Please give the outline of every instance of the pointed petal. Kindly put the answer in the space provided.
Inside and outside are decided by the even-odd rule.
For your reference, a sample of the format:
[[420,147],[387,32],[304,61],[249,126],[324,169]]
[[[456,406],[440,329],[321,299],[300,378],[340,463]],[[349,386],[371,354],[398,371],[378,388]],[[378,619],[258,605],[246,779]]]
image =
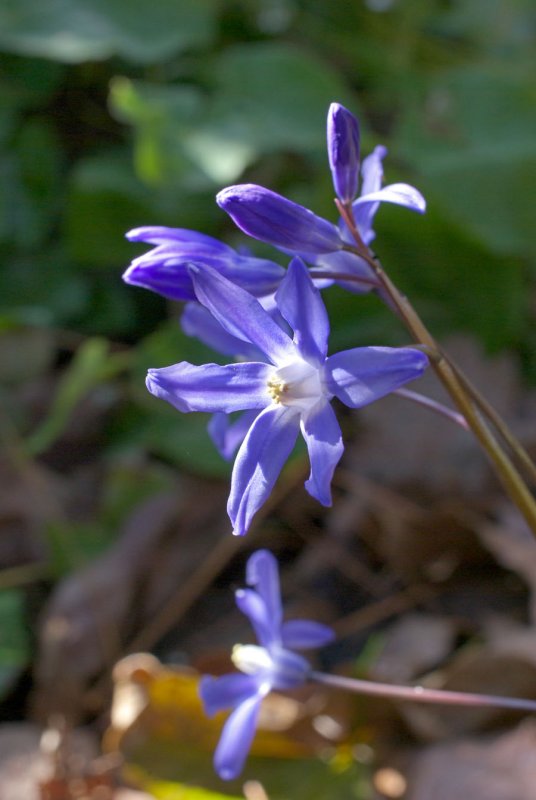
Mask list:
[[362,196],[353,203],[354,210],[368,203],[387,202],[404,206],[420,213],[424,213],[426,209],[426,201],[420,192],[413,186],[403,183],[397,183],[385,187],[377,191]]
[[198,300],[211,312],[228,333],[236,337],[250,342],[255,345],[275,364],[282,360],[286,360],[294,354],[294,347],[289,337],[276,323],[253,296],[208,267],[192,267],[190,271]]
[[408,382],[420,377],[428,365],[428,359],[421,351],[410,348],[365,347],[340,352],[328,358],[326,362],[326,378],[328,389],[347,405],[354,408],[362,407],[388,394]]
[[331,482],[335,468],[339,461],[344,450],[341,431],[334,412],[329,402],[323,402],[301,418],[301,429],[307,445],[311,467],[310,477],[305,484],[306,490],[321,503],[326,506],[331,505]]
[[278,631],[282,621],[283,615],[278,565],[277,561],[270,551],[263,549],[252,554],[248,560],[246,570],[246,578],[247,584],[256,590],[265,604],[269,618],[273,624],[274,628]]
[[280,265],[267,259],[258,258],[253,256],[235,254],[234,262],[227,272],[222,273],[258,298],[274,293],[286,273],[285,269]]
[[242,412],[236,420],[232,421],[227,413],[218,412],[213,415],[207,426],[208,433],[217,449],[224,459],[229,460],[233,457],[236,451],[241,444],[259,412],[256,409]]
[[225,709],[234,708],[245,700],[258,693],[259,681],[258,676],[233,673],[218,677],[208,676],[202,676],[199,685],[199,693],[205,708],[206,714],[210,717]]
[[241,446],[236,458],[231,481],[231,490],[227,508],[236,535],[242,535],[246,533],[254,515],[267,499],[283,466],[294,446],[299,428],[299,414],[290,408],[278,405],[271,405],[259,414]]
[[373,152],[364,159],[362,165],[362,178],[361,195],[367,194],[381,189],[383,178],[383,160],[386,156],[388,151],[384,145],[379,145],[374,148]]
[[134,260],[123,274],[122,278],[125,283],[153,291],[171,300],[180,301],[195,299],[195,295],[191,278],[184,266],[170,265],[161,261],[159,257],[155,259],[149,258],[150,254],[139,259]]
[[157,245],[175,243],[188,243],[225,254],[233,252],[231,248],[218,240],[208,235],[193,230],[178,228],[173,228],[162,226],[145,226],[133,229],[127,232],[126,237],[129,241],[139,241]]
[[189,336],[195,337],[219,353],[234,357],[242,357],[250,361],[260,362],[264,360],[264,354],[256,347],[249,342],[232,335],[225,330],[209,310],[197,302],[186,303],[180,322],[183,331]]
[[288,252],[319,254],[341,249],[343,242],[336,226],[303,207],[274,192],[254,184],[243,184],[229,187],[220,192],[216,199],[219,206],[228,213],[239,228],[252,237],[283,249]]
[[263,696],[269,692],[269,684],[264,691],[260,691],[257,695],[246,700],[239,705],[227,720],[223,728],[221,736],[214,755],[214,766],[219,776],[224,780],[230,780],[236,778],[241,772],[253,740],[255,733],[257,719]]
[[[383,145],[379,145],[374,148],[373,152],[363,160],[362,169],[362,179],[361,196],[366,196],[381,189],[383,178],[383,159],[387,154],[387,150]],[[353,203],[354,216],[357,226],[365,244],[369,244],[375,237],[375,233],[372,227],[375,214],[380,204],[376,202],[359,206]]]
[[170,403],[182,412],[198,411],[209,412],[223,411],[227,413],[249,409],[261,409],[271,401],[267,391],[267,383],[273,370],[268,364],[251,362],[225,365],[211,364],[196,366],[185,361],[165,368],[149,370],[146,382],[150,393]]
[[298,257],[291,261],[286,275],[276,293],[276,301],[283,316],[294,331],[294,340],[301,355],[306,361],[317,363],[323,363],[327,354],[329,330],[329,322],[327,312],[319,291],[314,285],[304,263]]
[[275,643],[280,643],[279,626],[280,620],[278,622],[271,619],[268,609],[264,601],[256,591],[252,589],[240,589],[235,592],[235,600],[238,608],[250,620],[259,644],[268,649]]
[[282,642],[283,646],[294,649],[306,649],[320,647],[332,642],[335,638],[335,633],[329,626],[316,622],[308,620],[290,620],[283,623],[281,628]]

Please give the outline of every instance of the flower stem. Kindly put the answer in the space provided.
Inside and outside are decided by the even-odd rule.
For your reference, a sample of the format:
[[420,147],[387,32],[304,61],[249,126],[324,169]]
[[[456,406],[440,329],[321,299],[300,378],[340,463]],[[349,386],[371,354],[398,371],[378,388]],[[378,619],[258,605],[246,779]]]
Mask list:
[[[354,220],[351,204],[343,204],[336,200],[336,204],[350,231],[356,242],[355,254],[364,259],[374,271],[385,297],[402,321],[416,342],[425,346],[437,355],[431,359],[431,364],[439,378],[462,413],[473,433],[488,456],[494,467],[506,490],[523,515],[532,532],[536,537],[536,501],[526,484],[523,478],[482,417],[482,413],[486,413],[482,406],[478,407],[472,393],[468,392],[465,383],[460,378],[408,300],[397,288],[383,269],[381,265],[372,255],[362,240]],[[514,441],[515,437],[509,432],[509,440]],[[506,430],[506,425],[501,421],[502,425]]]
[[311,680],[340,690],[371,696],[377,696],[390,699],[433,704],[468,706],[475,707],[491,707],[522,711],[536,712],[536,701],[522,698],[511,698],[493,695],[470,693],[426,688],[421,686],[409,687],[351,678],[314,671],[310,675]]
[[467,431],[468,425],[464,416],[436,401],[422,394],[402,388],[394,391],[393,393],[399,396],[417,403],[449,419]]

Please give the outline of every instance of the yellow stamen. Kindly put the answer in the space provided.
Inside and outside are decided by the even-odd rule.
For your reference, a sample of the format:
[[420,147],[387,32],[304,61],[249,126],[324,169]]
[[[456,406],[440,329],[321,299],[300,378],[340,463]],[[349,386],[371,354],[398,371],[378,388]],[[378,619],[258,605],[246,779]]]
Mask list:
[[273,378],[269,380],[267,385],[269,394],[275,402],[281,404],[283,401],[283,396],[288,390],[288,384],[276,378]]

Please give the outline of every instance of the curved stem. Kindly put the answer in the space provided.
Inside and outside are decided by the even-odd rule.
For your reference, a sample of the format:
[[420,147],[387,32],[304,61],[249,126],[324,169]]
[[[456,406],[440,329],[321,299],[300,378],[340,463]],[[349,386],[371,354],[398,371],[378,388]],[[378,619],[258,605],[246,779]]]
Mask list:
[[314,671],[310,675],[310,679],[321,684],[345,691],[372,696],[377,696],[389,699],[434,704],[467,706],[474,707],[491,707],[522,711],[536,712],[536,701],[522,698],[510,698],[501,696],[432,689],[419,686],[409,687],[351,678]]
[[394,391],[393,393],[399,396],[417,403],[449,419],[466,430],[468,430],[468,425],[465,417],[461,414],[426,396],[408,389],[401,388]]
[[364,259],[373,270],[389,303],[403,322],[416,342],[425,345],[437,354],[437,359],[431,359],[432,367],[465,418],[470,428],[491,461],[506,490],[523,515],[532,532],[536,537],[536,501],[519,472],[497,440],[483,418],[473,399],[442,352],[435,340],[405,296],[401,294],[376,259],[371,256],[357,229],[350,204],[345,205],[336,200],[336,204],[356,242],[355,254]]
[[489,403],[486,399],[471,383],[462,370],[454,363],[450,357],[445,354],[445,356],[455,373],[461,383],[481,411],[489,420],[511,449],[513,454],[517,457],[519,465],[525,469],[527,475],[536,487],[536,466],[528,453],[521,443],[512,433],[504,421],[497,412]]

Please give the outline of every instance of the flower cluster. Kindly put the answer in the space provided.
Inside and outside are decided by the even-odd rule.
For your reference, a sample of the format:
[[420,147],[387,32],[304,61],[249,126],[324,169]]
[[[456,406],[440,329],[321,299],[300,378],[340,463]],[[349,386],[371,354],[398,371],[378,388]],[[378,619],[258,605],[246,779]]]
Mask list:
[[[244,232],[293,256],[287,270],[273,262],[237,251],[208,236],[188,230],[157,227],[135,229],[127,235],[131,240],[150,242],[155,248],[133,261],[124,277],[126,281],[148,288],[175,300],[189,300],[182,323],[186,331],[199,336],[238,361],[222,366],[218,364],[193,365],[184,361],[166,368],[148,370],[147,389],[183,412],[211,412],[210,432],[221,453],[229,459],[237,451],[227,509],[236,535],[245,534],[253,517],[267,499],[300,432],[306,442],[311,468],[305,487],[321,504],[331,505],[331,478],[343,452],[342,434],[330,401],[335,398],[351,408],[360,408],[420,377],[429,362],[420,350],[412,348],[359,347],[328,356],[329,321],[319,290],[336,281],[358,293],[378,286],[372,268],[357,252],[352,252],[350,233],[344,221],[334,224],[283,197],[258,185],[231,186],[218,194],[217,202]],[[373,238],[372,220],[382,200],[423,212],[426,204],[415,188],[401,183],[381,188],[384,148],[379,147],[360,165],[358,121],[343,107],[333,103],[328,115],[328,151],[335,191],[355,222],[362,242],[367,245]],[[362,177],[362,194],[357,198],[360,172]],[[237,420],[228,416],[234,412],[242,412]]]
[[241,771],[255,733],[257,719],[263,698],[272,690],[287,690],[303,684],[308,678],[311,668],[308,662],[292,650],[319,647],[333,640],[334,634],[330,627],[306,619],[283,622],[283,617],[277,563],[273,555],[264,549],[256,552],[247,561],[246,582],[250,588],[238,590],[235,595],[237,606],[251,620],[259,645],[235,645],[232,656],[233,663],[242,672],[216,677],[203,677],[200,684],[200,692],[207,714],[211,716],[229,707],[233,711],[226,721],[214,757],[215,769],[223,780],[234,779]]

